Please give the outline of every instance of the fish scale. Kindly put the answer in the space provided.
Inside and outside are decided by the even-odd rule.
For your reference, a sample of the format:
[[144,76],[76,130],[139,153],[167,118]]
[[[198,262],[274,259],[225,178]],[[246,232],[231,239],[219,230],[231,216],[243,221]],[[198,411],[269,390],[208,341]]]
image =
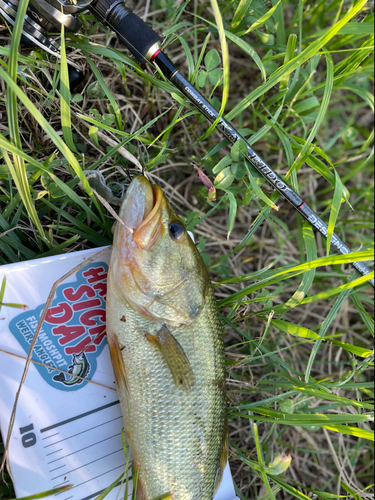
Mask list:
[[[108,278],[107,309],[107,333],[128,439],[133,455],[133,463],[139,470],[136,500],[150,500],[170,492],[174,500],[213,500],[216,479],[225,466],[226,408],[223,332],[215,299],[204,264],[195,246],[186,232],[176,244],[168,235],[168,224],[179,219],[158,189],[139,177],[133,181],[119,214],[127,227],[117,225]],[[150,188],[155,192],[151,202],[142,202],[143,191],[151,197]],[[158,230],[158,238],[143,226],[152,218],[149,226]],[[142,240],[137,234],[139,228],[146,231],[148,238]],[[157,337],[163,331],[168,342],[164,345],[161,337]],[[161,227],[151,226],[154,220],[160,221]],[[179,362],[185,366],[186,371],[180,371]],[[133,214],[135,206],[139,214]]]
[[[147,500],[170,491],[175,482],[174,500],[212,500],[216,475],[225,427],[225,410],[226,406],[224,390],[225,372],[222,343],[219,336],[217,344],[213,349],[212,339],[203,333],[212,331],[206,316],[209,305],[215,299],[210,292],[205,307],[193,328],[171,328],[171,332],[187,352],[194,373],[199,374],[194,389],[189,393],[182,391],[176,385],[161,355],[144,337],[144,332],[156,328],[152,322],[145,321],[140,323],[127,320],[126,325],[118,336],[120,344],[126,345],[124,357],[128,394],[124,388],[120,393],[122,407],[129,405],[129,412],[124,412],[125,428],[130,430],[130,440],[136,464],[140,467],[140,476],[147,489]],[[199,446],[197,438],[197,420],[204,434],[205,446]],[[125,314],[126,318],[131,318],[131,309],[122,303],[121,313]],[[113,300],[108,290],[108,304]]]

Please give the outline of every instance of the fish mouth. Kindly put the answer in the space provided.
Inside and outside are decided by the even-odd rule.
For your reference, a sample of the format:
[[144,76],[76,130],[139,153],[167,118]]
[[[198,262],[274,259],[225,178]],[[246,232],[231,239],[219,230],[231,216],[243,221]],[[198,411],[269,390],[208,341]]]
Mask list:
[[124,201],[119,214],[120,219],[123,221],[125,230],[128,234],[127,240],[130,244],[130,239],[143,249],[148,250],[156,243],[163,231],[163,211],[166,207],[166,200],[159,186],[153,185],[147,180],[145,176],[141,175],[135,178],[129,187]]

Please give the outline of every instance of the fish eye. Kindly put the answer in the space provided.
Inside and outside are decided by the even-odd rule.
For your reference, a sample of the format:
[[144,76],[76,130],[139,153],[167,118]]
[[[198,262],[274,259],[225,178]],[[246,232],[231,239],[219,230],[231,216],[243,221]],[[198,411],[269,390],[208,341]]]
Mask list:
[[174,221],[169,224],[169,234],[171,238],[175,240],[179,240],[182,236],[184,233],[184,227],[181,222],[176,221]]

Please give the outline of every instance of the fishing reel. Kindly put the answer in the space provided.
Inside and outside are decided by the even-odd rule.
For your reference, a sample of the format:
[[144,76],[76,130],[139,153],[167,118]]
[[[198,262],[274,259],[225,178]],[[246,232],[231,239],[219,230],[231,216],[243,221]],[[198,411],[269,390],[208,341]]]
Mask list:
[[[79,30],[82,25],[76,15],[88,8],[88,6],[93,0],[79,0],[75,2],[67,0],[30,0],[25,17],[22,34],[24,42],[32,46],[37,46],[54,55],[59,56],[60,50],[60,46],[49,33],[59,33],[63,24],[67,32],[75,32]],[[0,15],[6,19],[12,25],[14,25],[20,0],[0,0]]]
[[[74,33],[80,30],[81,23],[78,17],[80,13],[88,10],[101,22],[115,32],[120,40],[140,62],[145,62],[159,49],[161,39],[146,23],[126,7],[124,0],[29,0],[27,11],[25,16],[22,35],[22,41],[34,47],[37,46],[58,57],[60,56],[60,46],[51,33],[60,33],[63,24],[66,32]],[[0,0],[0,16],[4,17],[13,27],[15,23],[19,0]],[[83,77],[82,73],[75,70],[70,65],[70,81],[76,85],[78,80]]]

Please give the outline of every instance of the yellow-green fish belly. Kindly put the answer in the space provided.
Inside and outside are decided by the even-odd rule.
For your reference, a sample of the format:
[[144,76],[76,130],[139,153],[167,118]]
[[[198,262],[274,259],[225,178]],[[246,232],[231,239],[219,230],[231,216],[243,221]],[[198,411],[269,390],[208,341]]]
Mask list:
[[107,313],[107,333],[109,337],[117,336],[124,364],[126,389],[122,386],[119,391],[127,435],[130,442],[135,466],[139,468],[138,500],[151,500],[160,495],[171,492],[174,500],[213,500],[214,487],[225,435],[226,421],[225,370],[223,334],[215,299],[212,290],[208,292],[204,308],[198,317],[188,326],[174,327],[166,322],[171,333],[183,348],[195,376],[195,384],[190,392],[177,386],[166,363],[157,347],[146,338],[145,334],[156,334],[163,324],[147,318],[133,310],[123,299],[116,285],[112,283],[108,290]]

